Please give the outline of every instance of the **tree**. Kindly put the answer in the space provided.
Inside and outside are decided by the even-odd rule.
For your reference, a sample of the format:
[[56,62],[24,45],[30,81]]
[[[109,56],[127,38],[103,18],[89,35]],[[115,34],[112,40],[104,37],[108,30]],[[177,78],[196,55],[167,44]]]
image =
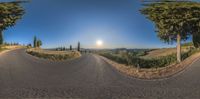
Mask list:
[[14,26],[16,24],[17,20],[21,19],[23,15],[25,12],[23,8],[20,4],[26,2],[24,1],[16,1],[12,2],[1,2],[0,5],[0,44],[3,44],[3,30],[5,30],[9,27]]
[[70,45],[70,50],[72,50],[72,45]]
[[40,47],[42,45],[42,41],[35,36],[34,37],[33,44],[34,48]]
[[30,48],[33,46],[31,44],[27,44],[27,47]]
[[187,40],[190,35],[195,34],[199,35],[200,21],[199,14],[200,16],[200,3],[196,2],[182,1],[178,1],[170,0],[172,1],[166,0],[161,0],[163,1],[153,2],[152,4],[152,2],[144,4],[144,8],[143,8],[140,10],[142,14],[146,15],[146,17],[155,23],[157,35],[162,41],[169,43],[177,42],[177,61],[180,62],[181,62],[181,40]]
[[80,42],[78,42],[78,45],[77,50],[80,51]]
[[37,46],[39,49],[42,45],[42,41],[41,40],[37,40]]
[[199,48],[200,48],[200,35],[198,34],[193,34],[193,43],[194,47]]
[[37,37],[35,35],[34,38],[33,45],[35,49],[38,45],[37,44]]
[[63,47],[63,51],[67,50],[65,49],[67,48]]

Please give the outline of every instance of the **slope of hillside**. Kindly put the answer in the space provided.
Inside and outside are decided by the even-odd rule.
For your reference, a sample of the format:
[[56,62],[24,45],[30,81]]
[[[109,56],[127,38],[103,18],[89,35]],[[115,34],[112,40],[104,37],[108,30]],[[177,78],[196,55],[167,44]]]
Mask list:
[[[153,50],[147,53],[147,55],[140,57],[143,58],[154,58],[162,56],[170,55],[171,54],[176,53],[176,48],[161,48],[163,49],[159,49]],[[185,47],[183,49],[182,47],[182,52],[187,52],[189,49]]]

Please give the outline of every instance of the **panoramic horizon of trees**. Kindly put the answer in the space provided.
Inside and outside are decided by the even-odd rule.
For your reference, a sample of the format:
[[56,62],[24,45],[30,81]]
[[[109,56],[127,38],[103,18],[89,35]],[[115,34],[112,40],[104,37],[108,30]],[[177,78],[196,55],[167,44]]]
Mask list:
[[143,8],[140,10],[142,14],[143,14],[150,20],[155,23],[157,35],[160,39],[161,40],[167,43],[170,43],[177,42],[177,62],[181,62],[181,40],[186,40],[191,36],[193,36],[193,42],[195,46],[195,47],[199,47],[200,43],[199,34],[200,36],[200,17],[199,19],[200,11],[200,3],[198,2],[184,1],[167,0],[156,2],[145,3]]
[[5,42],[2,44],[10,46],[11,44],[11,46],[14,45],[21,45],[17,42],[13,42],[9,43],[7,42]]
[[[72,44],[71,46],[70,44],[69,48],[63,47],[59,47],[55,49],[58,51],[62,51],[69,50],[73,50]],[[80,42],[78,42],[76,50],[80,52],[81,51],[81,47]],[[75,49],[74,48],[74,50],[75,50]]]

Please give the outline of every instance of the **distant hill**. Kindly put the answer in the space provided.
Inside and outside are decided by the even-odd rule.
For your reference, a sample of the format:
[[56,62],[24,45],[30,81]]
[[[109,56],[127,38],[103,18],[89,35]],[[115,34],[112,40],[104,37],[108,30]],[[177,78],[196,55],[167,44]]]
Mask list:
[[[171,54],[176,53],[176,48],[163,48],[154,50],[148,52],[147,55],[141,57],[144,58],[153,58],[157,57],[164,56]],[[192,47],[193,45],[193,43],[191,42],[186,43],[182,44],[182,52],[185,52],[189,50],[188,47]]]

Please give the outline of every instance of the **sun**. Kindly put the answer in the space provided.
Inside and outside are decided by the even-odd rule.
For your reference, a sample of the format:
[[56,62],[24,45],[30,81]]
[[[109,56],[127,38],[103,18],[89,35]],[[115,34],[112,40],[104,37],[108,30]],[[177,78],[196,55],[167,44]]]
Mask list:
[[97,40],[96,43],[97,46],[102,46],[103,45],[103,41],[101,40]]

